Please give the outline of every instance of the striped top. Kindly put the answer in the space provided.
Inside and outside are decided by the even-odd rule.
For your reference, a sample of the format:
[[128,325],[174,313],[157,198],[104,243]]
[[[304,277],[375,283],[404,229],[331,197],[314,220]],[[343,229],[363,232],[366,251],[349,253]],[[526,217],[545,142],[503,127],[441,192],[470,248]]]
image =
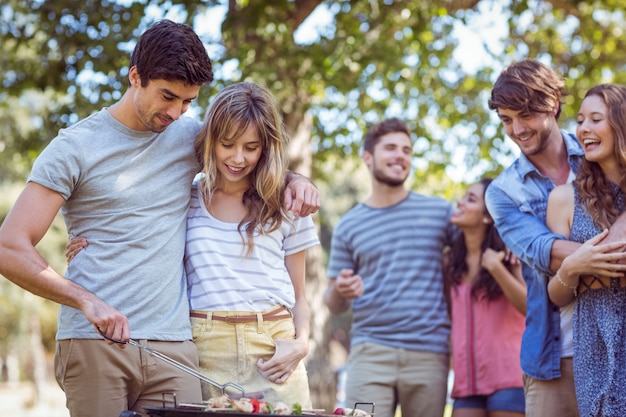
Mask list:
[[293,254],[319,244],[319,241],[313,221],[310,216],[284,221],[279,229],[267,235],[255,235],[252,254],[246,256],[247,250],[238,231],[238,223],[227,223],[214,218],[208,211],[194,182],[187,220],[187,232],[185,256],[185,268],[187,279],[190,308],[194,310],[223,311],[249,311],[260,312],[279,304],[292,308],[296,302],[292,283],[284,262],[285,256]]
[[406,349],[448,353],[448,339],[450,328],[444,295],[442,272],[442,252],[459,230],[448,222],[454,208],[445,199],[410,192],[406,199],[390,207],[374,208],[359,204],[349,211],[339,222],[333,232],[328,270],[328,276],[334,279],[342,268],[351,268],[363,278],[364,294],[353,302],[353,320],[351,332],[351,344],[370,342]]

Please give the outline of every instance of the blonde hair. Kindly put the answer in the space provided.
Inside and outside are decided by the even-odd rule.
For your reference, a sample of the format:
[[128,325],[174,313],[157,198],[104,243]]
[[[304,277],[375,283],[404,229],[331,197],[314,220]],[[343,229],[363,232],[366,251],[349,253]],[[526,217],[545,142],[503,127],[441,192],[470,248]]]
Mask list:
[[273,95],[265,87],[249,82],[242,82],[224,88],[214,99],[206,113],[203,126],[195,140],[195,150],[204,177],[198,182],[201,195],[209,206],[220,177],[216,162],[215,147],[220,142],[236,142],[251,124],[255,127],[262,146],[261,156],[254,170],[250,175],[250,188],[244,192],[243,202],[248,212],[238,226],[243,241],[243,228],[248,239],[248,256],[254,247],[253,238],[255,231],[261,234],[272,232],[279,228],[283,219],[287,219],[287,213],[282,205],[287,167],[287,159],[286,148],[289,140],[278,105]]

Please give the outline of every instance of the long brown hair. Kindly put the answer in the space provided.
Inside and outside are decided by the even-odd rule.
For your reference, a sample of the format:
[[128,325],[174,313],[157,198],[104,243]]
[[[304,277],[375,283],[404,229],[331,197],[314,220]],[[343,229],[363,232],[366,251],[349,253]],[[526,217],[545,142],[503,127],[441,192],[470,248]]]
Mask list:
[[[467,249],[463,233],[459,233],[451,244],[446,259],[443,270],[446,293],[448,295],[451,288],[458,285],[462,282],[463,275],[467,273],[469,269],[466,261]],[[502,289],[486,269],[480,268],[478,279],[473,284],[472,291],[472,295],[477,298],[484,290],[484,296],[491,301],[503,295]],[[481,244],[481,253],[490,248],[496,251],[501,251],[505,250],[505,245],[492,222],[486,224],[485,236]],[[486,190],[492,179],[485,178],[478,182],[484,186],[483,197]],[[488,216],[486,209],[484,214]],[[509,264],[505,264],[509,269]]]
[[[610,227],[620,214],[615,205],[615,191],[611,183],[606,177],[599,164],[585,159],[580,164],[576,178],[573,184],[577,189],[581,199],[592,218],[595,226],[600,230]],[[608,113],[607,119],[614,135],[614,150],[621,174],[618,185],[622,190],[626,190],[626,87],[614,84],[601,84],[592,88],[586,93],[585,98],[596,95],[601,98],[607,106]]]
[[220,176],[216,163],[215,148],[219,141],[236,142],[251,124],[255,127],[262,145],[262,153],[254,170],[250,175],[250,188],[244,192],[243,201],[248,213],[237,227],[241,235],[245,225],[245,233],[248,239],[248,255],[252,251],[254,233],[269,233],[279,228],[283,219],[288,217],[282,205],[282,198],[284,193],[287,164],[286,150],[288,139],[278,105],[274,97],[266,88],[251,82],[242,82],[224,88],[215,98],[207,111],[203,126],[195,140],[195,150],[204,176],[199,183],[200,192],[206,203],[210,205],[216,186],[219,182]]

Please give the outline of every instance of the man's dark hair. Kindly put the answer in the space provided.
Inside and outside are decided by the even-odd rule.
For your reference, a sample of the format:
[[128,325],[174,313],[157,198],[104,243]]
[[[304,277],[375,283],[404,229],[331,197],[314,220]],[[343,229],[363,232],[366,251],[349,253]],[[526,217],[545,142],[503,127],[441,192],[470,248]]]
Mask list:
[[142,87],[146,87],[150,80],[180,81],[188,85],[200,86],[213,81],[212,63],[202,42],[190,26],[165,19],[153,24],[142,34],[131,56],[130,67],[135,66],[141,79]]
[[371,126],[365,135],[363,143],[363,150],[373,153],[375,146],[379,142],[381,137],[387,134],[397,132],[406,133],[409,138],[411,137],[409,129],[406,123],[402,120],[398,118],[390,118],[384,120],[381,122]]

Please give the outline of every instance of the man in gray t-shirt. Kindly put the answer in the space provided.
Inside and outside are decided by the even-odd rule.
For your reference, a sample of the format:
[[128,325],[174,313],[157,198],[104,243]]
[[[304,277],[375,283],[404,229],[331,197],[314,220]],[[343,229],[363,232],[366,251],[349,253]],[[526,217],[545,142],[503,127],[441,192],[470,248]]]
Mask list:
[[[143,412],[146,405],[161,406],[163,393],[176,393],[178,402],[201,402],[200,381],[132,346],[104,344],[96,329],[108,337],[124,341],[132,337],[190,367],[198,367],[197,349],[192,342],[183,266],[186,214],[189,202],[192,179],[199,169],[193,148],[194,139],[200,128],[200,122],[181,116],[197,96],[201,86],[213,80],[212,67],[204,45],[189,26],[164,20],[150,26],[140,38],[131,57],[128,77],[129,87],[120,101],[61,131],[37,159],[25,188],[0,229],[0,274],[30,292],[60,303],[55,370],[57,380],[66,393],[68,407],[72,416],[117,416],[125,409]],[[54,271],[35,249],[60,209],[70,234],[89,239],[89,245],[70,264],[65,278]],[[305,215],[317,209],[319,196],[310,192],[315,188],[306,179],[286,199],[296,196],[293,210]]]

